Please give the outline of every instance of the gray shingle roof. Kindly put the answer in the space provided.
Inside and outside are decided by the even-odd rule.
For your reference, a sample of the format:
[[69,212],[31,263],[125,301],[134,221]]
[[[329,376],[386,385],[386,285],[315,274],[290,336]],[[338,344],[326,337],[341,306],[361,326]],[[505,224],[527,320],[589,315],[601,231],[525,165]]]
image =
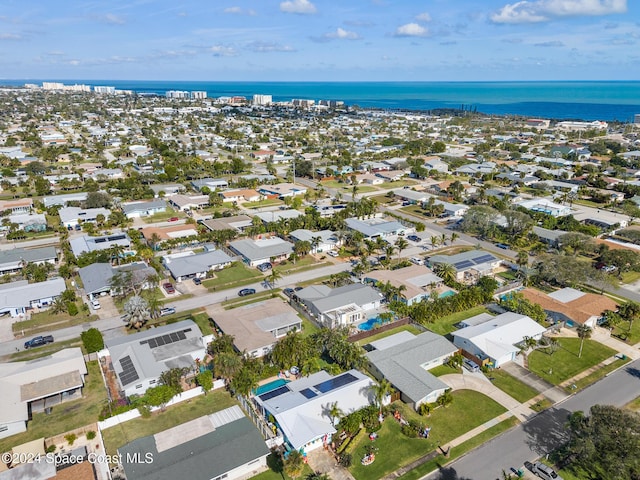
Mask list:
[[124,214],[129,214],[135,212],[144,212],[152,209],[156,209],[164,207],[168,207],[166,201],[162,199],[157,200],[144,202],[137,202],[125,204],[122,205],[122,209]]
[[366,354],[369,361],[381,372],[384,377],[413,402],[418,402],[434,391],[448,388],[446,384],[420,366],[443,356],[450,355],[457,351],[457,347],[443,337],[431,332],[425,332],[407,341],[382,350],[375,350]]
[[381,300],[382,294],[368,285],[356,283],[330,290],[325,297],[309,300],[319,312],[328,312],[347,305],[356,304],[360,306]]
[[22,260],[26,262],[40,262],[58,258],[57,257],[57,253],[55,247],[42,247],[30,249],[18,248],[0,251],[0,265],[18,262]]
[[[221,426],[217,426],[213,431],[159,453],[154,436],[149,436],[138,439],[120,448],[119,452],[123,455],[123,465],[127,478],[141,480],[162,480],[171,479],[210,480],[261,457],[265,456],[270,452],[261,436],[248,418],[244,417]],[[126,460],[137,454],[143,459],[147,453],[153,454],[153,463],[131,463]]]
[[169,270],[174,278],[189,276],[208,271],[212,266],[221,265],[234,261],[233,259],[222,250],[213,250],[215,251],[206,252],[198,254],[181,257],[173,258],[169,261],[165,261],[165,265]]
[[38,300],[57,297],[63,293],[66,289],[66,284],[62,278],[54,278],[43,282],[28,284],[27,281],[14,282],[0,286],[0,311],[7,311],[8,308],[15,307],[30,307],[32,302]]
[[249,239],[238,240],[230,243],[230,248],[251,261],[274,257],[278,257],[282,255],[287,255],[293,252],[293,245],[292,243],[277,238],[276,238],[259,242]]

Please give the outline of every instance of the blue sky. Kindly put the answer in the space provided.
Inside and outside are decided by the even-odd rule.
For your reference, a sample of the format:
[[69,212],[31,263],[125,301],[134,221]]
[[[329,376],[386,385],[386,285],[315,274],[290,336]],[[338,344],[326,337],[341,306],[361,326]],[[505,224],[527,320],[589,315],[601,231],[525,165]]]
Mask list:
[[0,76],[5,78],[78,79],[301,81],[409,81],[540,80],[635,80],[640,79],[640,1],[636,0],[279,0],[95,0],[0,0]]

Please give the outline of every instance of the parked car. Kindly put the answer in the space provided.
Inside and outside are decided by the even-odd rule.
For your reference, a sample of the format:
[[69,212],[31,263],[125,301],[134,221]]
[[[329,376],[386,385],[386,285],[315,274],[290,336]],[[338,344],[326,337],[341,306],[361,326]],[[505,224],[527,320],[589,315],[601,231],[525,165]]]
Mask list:
[[468,371],[473,372],[477,372],[480,370],[478,365],[476,363],[469,359],[465,358],[463,361],[463,365]]
[[334,250],[330,250],[327,252],[327,256],[328,255],[335,258],[339,256],[338,252],[337,252]]
[[422,239],[416,235],[411,235],[407,236],[407,239],[414,242],[418,242],[422,241]]
[[256,290],[252,288],[246,288],[239,291],[238,295],[242,297],[254,294],[256,293]]
[[99,301],[94,299],[95,300],[91,300],[91,307],[95,310],[97,310],[101,308],[101,305]]
[[175,289],[173,285],[171,283],[167,282],[162,285],[167,294],[173,294],[175,293]]
[[160,310],[160,316],[165,316],[170,315],[176,313],[176,309],[172,307],[165,307]]
[[287,297],[291,297],[294,293],[295,292],[293,288],[285,288],[284,290],[283,288],[283,292]]
[[528,461],[525,465],[531,472],[535,474],[539,477],[545,480],[562,480],[562,477],[559,476],[552,467],[549,466],[540,462],[536,462],[531,465]]
[[39,336],[35,337],[28,341],[24,343],[24,348],[27,349],[44,345],[55,342],[54,341],[54,337],[50,335],[46,336]]
[[201,283],[202,283],[200,278],[196,277],[193,278],[193,283],[196,285],[201,285]]
[[417,265],[424,265],[424,259],[423,259],[419,257],[411,257],[410,260],[413,263]]
[[174,222],[179,220],[179,217],[172,217],[167,221],[172,222]]
[[259,271],[264,272],[265,272],[268,270],[272,269],[272,264],[268,262],[261,264],[256,267]]
[[508,250],[510,248],[509,245],[503,243],[499,243],[495,246],[501,249]]

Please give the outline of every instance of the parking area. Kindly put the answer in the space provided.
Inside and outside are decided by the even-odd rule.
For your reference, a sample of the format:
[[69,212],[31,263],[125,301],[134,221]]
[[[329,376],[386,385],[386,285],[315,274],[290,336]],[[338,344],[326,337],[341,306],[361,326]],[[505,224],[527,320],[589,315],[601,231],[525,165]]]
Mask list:
[[112,297],[108,295],[105,296],[97,297],[96,299],[100,304],[100,309],[96,310],[91,307],[91,302],[87,302],[90,306],[90,310],[91,314],[97,314],[100,319],[106,319],[121,315]]
[[188,279],[178,283],[178,282],[173,283],[177,293],[184,294],[192,294],[196,295],[206,293],[207,289],[202,285],[196,285],[192,279]]

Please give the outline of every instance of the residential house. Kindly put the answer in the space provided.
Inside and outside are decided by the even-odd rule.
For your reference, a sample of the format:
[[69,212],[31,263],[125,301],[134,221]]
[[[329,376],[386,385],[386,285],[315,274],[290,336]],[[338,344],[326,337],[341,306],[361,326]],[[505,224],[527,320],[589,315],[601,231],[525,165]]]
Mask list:
[[57,263],[58,257],[56,247],[40,247],[27,249],[18,247],[10,250],[0,250],[0,275],[15,273],[21,271],[26,264],[33,263],[37,265],[42,265],[46,263],[53,265]]
[[456,272],[456,281],[461,282],[468,282],[477,280],[480,276],[492,276],[496,273],[496,269],[502,264],[502,260],[487,251],[479,250],[470,250],[472,251],[463,252],[453,255],[433,255],[427,259],[428,266],[432,268],[440,264],[451,264],[454,268]]
[[406,226],[395,220],[389,220],[379,217],[375,217],[366,219],[352,218],[347,218],[345,222],[348,229],[360,232],[367,239],[374,239],[378,237],[383,238],[411,233],[413,231],[413,227]]
[[156,198],[165,197],[169,197],[177,194],[184,193],[186,190],[183,184],[156,184],[154,185],[150,185],[150,187],[154,192]]
[[[149,436],[139,438],[119,448],[118,452],[122,457],[122,464],[126,478],[140,480],[156,480],[162,478],[183,478],[191,480],[233,480],[249,478],[267,469],[267,457],[270,453],[261,435],[252,423],[237,405],[212,414],[201,417]],[[153,462],[136,461],[152,457]]]
[[385,181],[390,182],[397,181],[403,178],[406,174],[405,170],[391,170],[389,171],[381,171],[376,173],[376,176],[380,177]]
[[86,252],[91,252],[99,250],[108,250],[115,246],[121,247],[125,250],[124,254],[130,253],[131,240],[126,233],[121,232],[105,236],[93,237],[86,235],[79,237],[72,238],[69,242],[73,253],[76,257]]
[[404,268],[393,270],[376,270],[366,273],[364,282],[384,283],[388,282],[393,286],[397,288],[404,286],[405,289],[401,293],[405,302],[410,305],[430,298],[433,292],[437,294],[443,291],[443,280],[428,268],[421,265],[412,265]]
[[454,345],[463,350],[463,354],[482,366],[486,365],[494,368],[498,368],[510,361],[514,360],[520,349],[519,345],[528,338],[539,340],[546,329],[527,316],[512,312],[507,312],[492,318],[480,324],[463,328],[452,333]]
[[234,252],[242,256],[244,262],[251,266],[255,266],[272,261],[278,262],[289,257],[293,251],[293,244],[277,237],[269,237],[271,238],[247,239],[243,239],[234,241],[229,244],[229,248]]
[[290,331],[302,331],[302,321],[295,310],[286,303],[282,302],[280,298],[275,298],[235,308],[232,315],[219,305],[210,306],[206,310],[216,325],[223,333],[234,336],[234,345],[237,351],[256,357],[262,357],[268,354],[278,340]]
[[78,273],[82,281],[83,289],[89,299],[93,299],[102,295],[115,295],[120,292],[112,285],[114,276],[119,273],[124,274],[131,272],[133,283],[140,284],[142,289],[148,289],[156,287],[156,282],[152,281],[157,275],[155,269],[142,262],[136,262],[114,267],[109,263],[94,263],[79,269]]
[[532,288],[526,288],[520,292],[526,299],[541,306],[546,312],[548,317],[557,323],[563,323],[568,327],[583,325],[594,328],[606,310],[616,311],[617,303],[607,296],[583,292],[567,287],[548,294]]
[[194,244],[198,243],[198,232],[196,224],[188,224],[178,224],[160,227],[144,227],[140,232],[143,236],[147,244],[157,249],[159,245],[168,240],[181,239],[185,239],[184,242],[190,242]]
[[336,213],[344,210],[347,206],[343,204],[338,204],[334,205],[314,205],[313,208],[316,209],[322,218],[332,217]]
[[369,344],[374,349],[366,354],[369,370],[377,380],[387,379],[401,396],[401,400],[416,410],[422,403],[433,403],[448,389],[448,385],[429,372],[433,368],[442,365],[460,349],[444,337],[428,331],[415,336],[407,330],[376,341]]
[[424,161],[424,167],[429,170],[435,170],[441,173],[447,173],[449,169],[449,165],[445,162],[440,159],[440,157],[427,157]]
[[27,422],[32,419],[32,414],[44,412],[53,407],[65,402],[81,398],[84,384],[84,376],[88,373],[81,349],[76,347],[64,349],[43,357],[21,362],[0,363],[0,417],[0,438],[4,438],[27,431]]
[[33,200],[30,198],[23,198],[25,199],[20,199],[0,201],[0,213],[9,210],[13,214],[26,214],[30,213],[33,208]]
[[5,226],[0,226],[0,230],[4,229],[9,230],[12,223],[18,226],[17,228],[26,232],[44,232],[47,228],[47,224],[46,215],[43,213],[20,213],[18,214],[12,214],[8,216],[9,225]]
[[382,294],[371,286],[355,283],[332,289],[325,285],[314,285],[304,288],[296,293],[297,302],[306,307],[308,313],[318,322],[329,328],[344,326],[356,325],[367,320],[367,316],[379,309],[383,298]]
[[210,200],[209,195],[188,195],[176,194],[171,196],[167,199],[171,207],[172,207],[180,211],[195,210],[209,206]]
[[286,197],[293,197],[303,195],[307,192],[307,188],[301,185],[290,183],[277,183],[279,184],[269,185],[267,184],[259,186],[257,190],[260,193],[267,196],[275,196],[278,198],[282,199]]
[[9,313],[11,317],[23,317],[29,311],[35,309],[47,309],[66,289],[66,285],[64,279],[60,278],[54,278],[43,282],[33,283],[29,284],[27,280],[18,281],[0,285],[0,314],[4,314]]
[[192,278],[206,278],[208,272],[222,269],[230,265],[235,260],[220,249],[198,253],[188,251],[164,256],[162,261],[164,266],[168,269],[172,277],[178,282]]
[[201,192],[203,188],[207,187],[210,191],[214,191],[228,188],[228,183],[225,179],[203,178],[205,179],[192,180],[191,185],[196,191]]
[[252,226],[252,218],[246,215],[238,215],[236,216],[213,218],[199,222],[211,231],[234,230],[241,233],[248,227]]
[[300,229],[290,232],[289,235],[290,239],[295,243],[301,241],[308,241],[312,247],[312,253],[325,252],[338,249],[343,243],[338,237],[335,232],[328,230],[314,232],[306,229]]
[[77,203],[81,203],[86,201],[88,193],[86,192],[78,192],[74,193],[57,195],[43,197],[43,203],[45,208],[48,208],[52,206],[61,206],[66,207],[70,202]]
[[367,173],[363,173],[365,174],[360,174],[356,175],[356,183],[359,184],[379,185],[386,181],[381,177],[373,174]]
[[560,247],[559,241],[562,236],[570,233],[562,230],[551,230],[536,226],[532,227],[532,232],[539,237],[540,241],[541,241],[555,248]]
[[397,189],[393,191],[395,197],[408,202],[412,204],[420,204],[426,202],[431,195],[427,194],[427,193],[409,189]]
[[256,213],[255,216],[261,219],[264,224],[266,225],[273,222],[277,222],[281,220],[292,219],[297,218],[305,215],[298,210],[292,209],[288,209],[286,210],[277,210],[261,212]]
[[546,198],[537,198],[535,199],[527,200],[519,202],[517,205],[534,212],[540,212],[556,217],[562,217],[572,214],[571,209],[569,206],[558,204]]
[[126,217],[130,219],[150,216],[158,213],[165,212],[167,208],[167,201],[160,199],[159,200],[126,203],[122,204],[122,210]]
[[254,189],[235,189],[233,190],[228,190],[219,192],[220,198],[221,196],[224,202],[256,202],[262,199],[264,197]]
[[62,225],[70,229],[82,223],[97,223],[98,216],[102,216],[106,220],[112,212],[108,209],[104,208],[94,208],[84,209],[77,207],[63,207],[58,211]]
[[320,371],[252,397],[256,408],[265,418],[274,420],[278,433],[282,433],[285,441],[292,449],[307,452],[330,444],[332,435],[337,432],[333,425],[334,419],[329,417],[328,406],[335,404],[339,406],[344,415],[348,414],[374,403],[373,380],[357,370],[350,370],[334,377],[325,371]]
[[457,218],[461,218],[469,211],[469,206],[464,204],[456,204],[440,200],[435,200],[435,205],[442,205],[444,208],[444,215],[448,217]]
[[126,396],[137,395],[143,395],[148,388],[158,385],[160,374],[173,368],[194,368],[196,359],[204,359],[206,352],[206,346],[203,341],[201,332],[197,325],[191,320],[185,320],[175,323],[166,325],[124,336],[105,340],[105,349],[99,353],[99,357],[109,357],[106,362],[112,365],[120,388]]

